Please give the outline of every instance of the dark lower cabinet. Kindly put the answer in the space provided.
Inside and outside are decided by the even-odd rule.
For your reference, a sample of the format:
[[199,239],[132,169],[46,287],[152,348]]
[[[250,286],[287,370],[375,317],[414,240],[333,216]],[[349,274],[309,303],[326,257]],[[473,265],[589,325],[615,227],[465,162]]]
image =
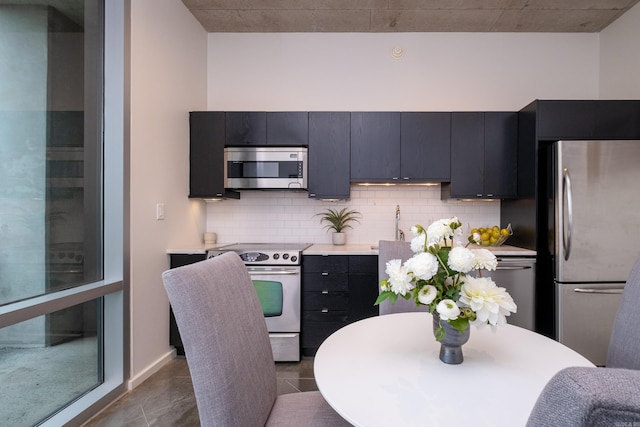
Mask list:
[[[204,254],[170,254],[170,268],[175,268],[205,260],[207,256]],[[170,331],[169,341],[170,345],[174,346],[178,355],[184,355],[184,348],[173,312],[170,306],[170,318],[169,333]]]
[[323,341],[334,332],[347,324],[361,319],[378,315],[378,308],[374,304],[378,294],[377,271],[377,255],[304,255],[302,262],[303,269],[302,332],[302,356],[313,356]]

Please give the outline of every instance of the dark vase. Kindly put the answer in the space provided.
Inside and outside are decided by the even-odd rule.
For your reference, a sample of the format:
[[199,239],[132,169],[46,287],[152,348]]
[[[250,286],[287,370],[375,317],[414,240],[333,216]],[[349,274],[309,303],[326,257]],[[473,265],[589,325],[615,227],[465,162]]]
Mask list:
[[[461,364],[463,361],[462,345],[466,343],[470,336],[470,326],[463,332],[461,332],[452,326],[446,321],[442,321],[442,326],[445,332],[444,338],[440,341],[441,346],[439,356],[441,361],[448,364]],[[433,331],[435,335],[440,323],[439,315],[435,311],[433,314]]]

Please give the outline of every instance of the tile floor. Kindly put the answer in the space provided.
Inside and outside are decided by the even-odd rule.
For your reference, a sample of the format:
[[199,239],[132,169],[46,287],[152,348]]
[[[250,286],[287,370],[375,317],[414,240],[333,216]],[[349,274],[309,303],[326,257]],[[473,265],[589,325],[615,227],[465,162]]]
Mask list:
[[[188,367],[184,357],[180,357],[173,360],[136,388],[122,397],[85,424],[84,427],[125,427],[172,426],[191,427],[200,425],[195,399]],[[318,390],[313,375],[313,359],[304,359],[300,362],[280,362],[276,364],[277,385],[279,394]]]

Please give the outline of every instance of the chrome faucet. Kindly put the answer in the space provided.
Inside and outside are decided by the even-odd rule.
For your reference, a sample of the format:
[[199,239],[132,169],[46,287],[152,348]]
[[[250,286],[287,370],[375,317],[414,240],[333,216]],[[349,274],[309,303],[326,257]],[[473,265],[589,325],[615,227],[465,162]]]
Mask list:
[[399,227],[400,213],[400,209],[399,205],[396,206],[395,225],[395,240],[398,241],[404,241],[405,237],[404,233]]

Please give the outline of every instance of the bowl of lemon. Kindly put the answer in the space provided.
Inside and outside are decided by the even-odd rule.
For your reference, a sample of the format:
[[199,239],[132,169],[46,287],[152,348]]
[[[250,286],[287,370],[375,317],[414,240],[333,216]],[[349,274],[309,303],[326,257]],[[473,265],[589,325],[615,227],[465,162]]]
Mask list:
[[501,246],[513,232],[510,224],[503,228],[496,225],[492,227],[486,227],[474,228],[470,230],[470,234],[468,238],[468,241],[473,244],[492,247]]

